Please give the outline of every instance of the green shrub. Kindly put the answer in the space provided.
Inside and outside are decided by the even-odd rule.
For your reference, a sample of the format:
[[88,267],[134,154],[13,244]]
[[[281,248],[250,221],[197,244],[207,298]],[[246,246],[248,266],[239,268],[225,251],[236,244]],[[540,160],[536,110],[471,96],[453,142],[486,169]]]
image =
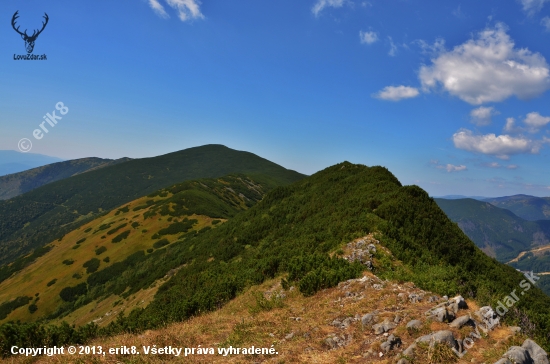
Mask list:
[[103,246],[100,247],[96,249],[95,250],[96,255],[99,255],[105,252],[106,250],[107,252],[107,248]]
[[106,257],[102,260],[106,263],[109,263],[110,262],[110,258],[108,257]]
[[107,235],[111,235],[115,233],[119,230],[127,226],[128,224],[129,223],[124,223],[112,229],[107,232]]
[[212,220],[211,224],[214,225],[216,225],[220,223],[222,221],[218,219],[214,219],[216,220]]
[[59,294],[59,295],[63,301],[70,302],[74,302],[79,296],[84,295],[87,291],[87,287],[86,283],[81,283],[77,285],[72,287],[67,287],[63,288]]
[[162,247],[170,244],[170,243],[167,239],[163,239],[154,243],[153,246],[156,249],[158,249]]
[[92,229],[92,227],[90,227],[85,230],[83,231],[86,233],[90,232]]
[[83,267],[86,268],[86,272],[89,274],[97,271],[100,265],[100,260],[96,258],[92,258],[83,264]]
[[75,261],[72,259],[65,259],[62,263],[66,265],[72,265]]
[[114,238],[112,239],[112,243],[117,243],[125,239],[129,236],[130,232],[130,230],[128,230],[118,235]]
[[79,240],[74,244],[78,244],[76,245],[80,244],[86,240],[86,238],[83,238]]
[[51,286],[57,282],[57,278],[54,278],[54,279],[48,282],[47,285],[48,287]]
[[29,312],[32,314],[38,310],[38,309],[37,305],[33,303],[34,304],[29,305],[28,308]]

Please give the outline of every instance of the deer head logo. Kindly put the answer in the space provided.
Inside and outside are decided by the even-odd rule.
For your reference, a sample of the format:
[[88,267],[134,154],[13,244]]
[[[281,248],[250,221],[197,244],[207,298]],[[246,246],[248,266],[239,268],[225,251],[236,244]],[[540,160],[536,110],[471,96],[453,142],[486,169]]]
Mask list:
[[45,21],[43,24],[42,29],[38,30],[34,30],[33,34],[30,37],[27,33],[27,29],[23,32],[19,31],[19,26],[16,27],[16,20],[19,18],[18,11],[16,11],[12,18],[12,26],[15,31],[20,34],[22,38],[25,42],[25,46],[28,54],[32,53],[34,48],[35,42],[37,38],[47,25],[49,18],[46,12],[44,16]]

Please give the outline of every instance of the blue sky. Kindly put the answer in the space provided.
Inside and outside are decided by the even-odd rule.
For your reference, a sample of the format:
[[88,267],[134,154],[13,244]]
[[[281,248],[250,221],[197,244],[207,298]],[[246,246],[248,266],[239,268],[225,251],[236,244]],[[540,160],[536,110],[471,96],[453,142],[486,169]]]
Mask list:
[[[285,166],[308,174],[344,160],[387,167],[405,184],[417,184],[433,195],[455,194],[497,196],[521,193],[550,196],[550,99],[550,0],[423,1],[405,0],[252,0],[218,1],[205,0],[29,1],[9,0],[0,2],[0,106],[0,149],[16,150],[22,137],[32,141],[32,152],[68,159],[93,156],[107,158],[154,156],[199,145],[217,143],[252,152]],[[14,60],[14,55],[26,55],[24,42],[11,26],[12,15],[18,10],[20,31],[40,29],[45,11],[50,21],[37,39],[33,54],[47,54],[47,61]],[[38,140],[33,135],[46,114],[53,112],[60,101],[70,109]]]

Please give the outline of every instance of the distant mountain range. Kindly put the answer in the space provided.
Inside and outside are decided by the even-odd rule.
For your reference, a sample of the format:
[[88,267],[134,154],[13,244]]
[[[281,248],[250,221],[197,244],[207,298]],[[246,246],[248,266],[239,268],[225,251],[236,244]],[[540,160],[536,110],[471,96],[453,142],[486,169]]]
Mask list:
[[512,196],[493,198],[488,198],[484,200],[498,207],[504,208],[511,211],[524,219],[533,221],[540,220],[550,220],[550,197],[538,197],[520,194]]
[[0,177],[0,200],[4,200],[9,199],[47,184],[82,173],[90,171],[131,160],[128,158],[123,158],[115,160],[96,158],[85,158],[54,163],[20,172]]
[[[0,265],[11,262],[19,256],[61,237],[66,233],[110,210],[162,188],[191,179],[220,177],[232,173],[245,173],[252,178],[259,174],[276,185],[285,185],[305,177],[299,173],[285,168],[251,153],[234,150],[221,145],[206,145],[151,158],[136,159],[92,170],[53,182],[5,201],[0,201]],[[62,166],[68,175],[78,168],[69,163]]]
[[537,246],[545,245],[550,243],[550,220],[531,221],[521,218],[509,210],[495,206],[488,202],[471,199],[442,199],[436,198],[435,201],[451,220],[459,225],[462,231],[484,251],[489,255],[495,257],[502,262],[506,262],[514,258],[521,252]]
[[16,173],[49,164],[63,161],[62,159],[34,153],[23,153],[11,150],[0,150],[0,176]]

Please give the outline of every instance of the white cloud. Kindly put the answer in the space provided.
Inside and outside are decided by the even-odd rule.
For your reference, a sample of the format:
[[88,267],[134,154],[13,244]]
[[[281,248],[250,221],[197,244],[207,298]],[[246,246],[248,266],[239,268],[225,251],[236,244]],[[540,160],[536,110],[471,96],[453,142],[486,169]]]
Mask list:
[[550,68],[543,56],[525,49],[518,49],[507,33],[504,24],[499,24],[493,29],[488,28],[480,32],[477,37],[457,46],[449,51],[443,51],[436,57],[432,59],[432,65],[420,67],[419,77],[424,89],[427,91],[441,85],[444,90],[471,104],[478,105],[488,102],[498,102],[514,95],[522,99],[526,99],[540,95],[550,87]]
[[166,18],[170,17],[169,16],[162,5],[160,4],[158,0],[149,0],[149,4],[154,11],[161,17]]
[[396,55],[397,53],[397,46],[398,45],[394,44],[392,37],[388,36],[388,37],[390,44],[390,52],[389,50],[388,55],[392,56],[392,57]]
[[412,87],[406,86],[400,85],[402,86],[388,86],[374,95],[374,97],[385,100],[396,101],[403,99],[418,97],[419,93],[418,89]]
[[511,164],[504,166],[497,162],[489,162],[491,163],[486,163],[481,165],[489,168],[493,168],[497,169],[502,168],[511,169],[515,169],[519,168],[517,165]]
[[367,32],[359,31],[360,39],[361,44],[372,44],[378,41],[379,39],[377,33],[370,31]]
[[437,56],[445,51],[445,40],[442,38],[437,38],[434,43],[433,45],[432,45],[425,41],[421,39],[413,41],[413,45],[414,43],[420,47],[423,54],[428,54],[432,56]]
[[531,16],[540,11],[543,7],[545,3],[550,1],[550,0],[519,0],[523,7],[523,9],[527,14]]
[[532,112],[528,114],[527,114],[526,118],[522,121],[527,125],[529,133],[536,133],[540,131],[543,127],[550,123],[550,117],[545,117],[536,112]]
[[485,126],[490,125],[492,120],[492,116],[499,114],[493,107],[484,107],[483,106],[473,109],[470,113],[472,123],[478,126]]
[[457,165],[449,164],[443,165],[445,164],[440,164],[438,160],[431,160],[430,163],[436,167],[434,168],[446,170],[449,173],[454,172],[458,172],[467,170],[467,167],[464,165]]
[[547,16],[542,19],[540,24],[545,27],[545,30],[549,32],[550,32],[550,17]]
[[[177,11],[179,19],[184,22],[189,20],[196,19],[203,19],[204,17],[200,10],[200,0],[165,0],[168,5]],[[169,18],[169,16],[162,4],[157,0],[149,0],[149,4],[154,11],[160,16],[164,18]]]
[[456,148],[472,152],[480,153],[495,156],[502,159],[509,159],[509,155],[520,154],[534,154],[538,153],[542,146],[542,142],[529,139],[522,136],[514,137],[506,134],[497,136],[495,134],[475,135],[472,131],[465,129],[461,129],[453,135],[453,141]]
[[178,16],[181,21],[186,21],[190,19],[201,19],[205,17],[200,10],[200,6],[201,2],[198,0],[166,0],[170,6],[178,11]]
[[331,7],[336,8],[342,7],[346,2],[346,0],[318,0],[314,6],[313,5],[312,11],[315,16],[319,16],[320,12],[327,7]]
[[447,172],[455,172],[467,170],[467,167],[464,165],[460,165],[458,166],[450,164],[447,164],[446,167]]
[[506,123],[504,129],[505,132],[510,133],[518,133],[524,130],[520,129],[522,128],[517,127],[515,123],[515,119],[512,117],[510,117],[506,119]]

